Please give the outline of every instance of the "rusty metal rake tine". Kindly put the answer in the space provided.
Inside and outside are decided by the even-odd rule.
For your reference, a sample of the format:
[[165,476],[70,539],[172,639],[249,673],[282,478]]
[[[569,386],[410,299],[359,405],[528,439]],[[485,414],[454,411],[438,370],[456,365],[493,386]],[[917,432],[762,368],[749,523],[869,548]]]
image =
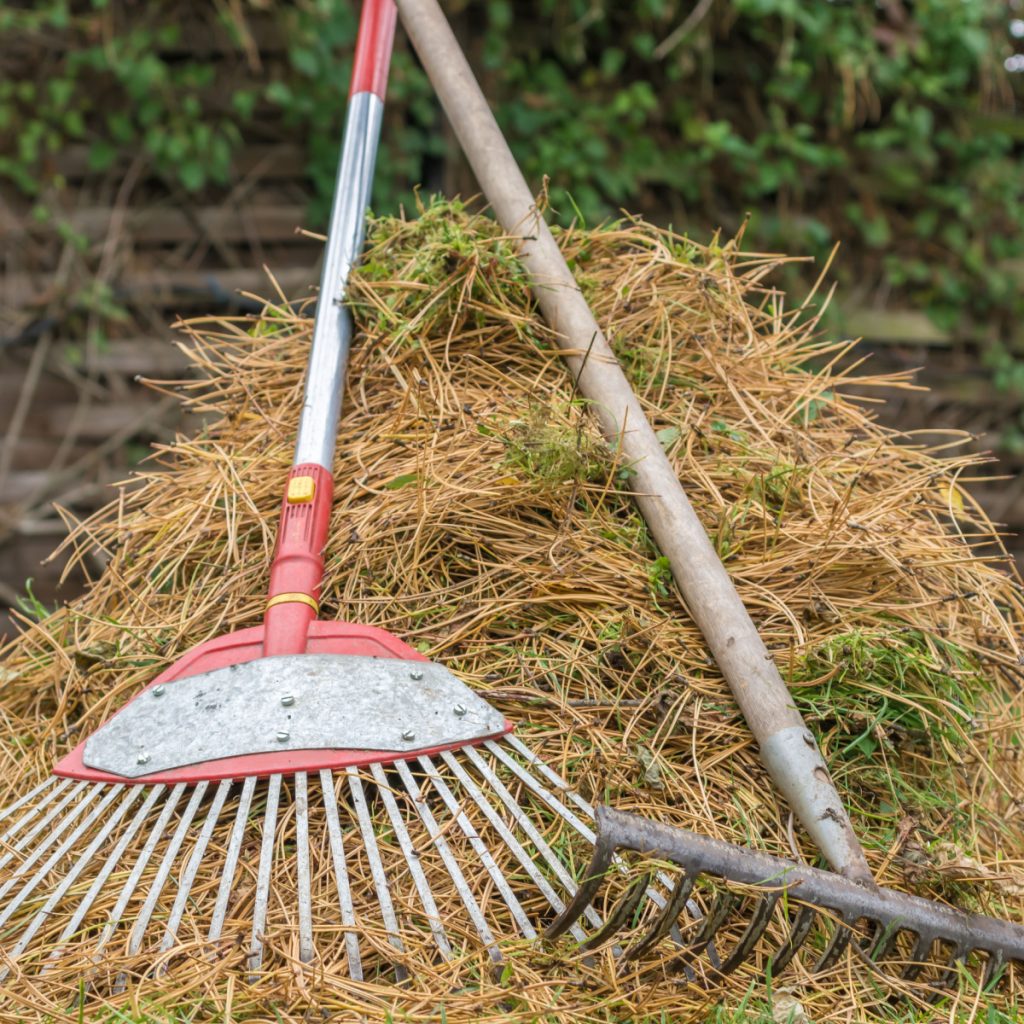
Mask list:
[[647,872],[631,883],[625,894],[619,899],[612,911],[607,917],[603,926],[587,937],[579,948],[589,950],[601,945],[623,927],[633,914],[642,899],[651,879],[651,875]]
[[866,954],[871,961],[878,961],[890,955],[895,947],[900,933],[904,928],[897,922],[886,923],[877,921],[875,931],[867,945]]
[[[933,983],[936,998],[941,998],[942,990],[950,987],[957,975],[957,967],[964,962],[971,948],[968,944],[960,943],[954,945],[953,951],[946,960],[945,967],[943,971]],[[991,979],[990,972],[1001,969],[1006,963],[997,952],[989,955],[982,978],[981,986],[983,991]],[[994,958],[998,960],[998,966],[994,968],[992,962]],[[993,979],[998,981],[998,976]]]
[[[983,992],[998,983],[1006,968],[1007,961],[1000,952],[989,954],[984,970],[981,985]],[[959,948],[951,959],[951,968],[966,957],[968,950]],[[947,984],[946,977],[952,979],[956,972],[952,969],[944,973],[942,983]]]
[[812,906],[801,906],[792,924],[789,934],[786,939],[770,959],[773,974],[777,975],[786,967],[809,936],[818,915]]
[[749,955],[769,924],[781,894],[776,891],[760,899],[747,927],[732,951],[717,968],[717,973],[724,976],[733,972]]
[[603,842],[599,836],[595,843],[591,861],[584,877],[569,902],[554,921],[547,927],[544,934],[546,938],[556,938],[568,930],[579,917],[583,915],[592,902],[613,861],[615,853],[614,843]]
[[838,915],[833,920],[833,932],[822,954],[812,969],[814,973],[825,971],[835,964],[850,943],[855,933],[853,929],[858,918]]
[[625,951],[622,958],[626,962],[638,958],[662,939],[670,932],[690,897],[696,880],[694,875],[686,874],[679,878],[650,930],[634,944]]
[[670,972],[686,972],[693,960],[703,953],[738,901],[734,894],[727,892],[717,896],[710,910],[700,922],[700,926],[689,947],[671,961],[668,968]]
[[919,933],[910,957],[910,961],[901,973],[902,980],[913,981],[918,977],[923,969],[928,958],[936,936],[927,932]]

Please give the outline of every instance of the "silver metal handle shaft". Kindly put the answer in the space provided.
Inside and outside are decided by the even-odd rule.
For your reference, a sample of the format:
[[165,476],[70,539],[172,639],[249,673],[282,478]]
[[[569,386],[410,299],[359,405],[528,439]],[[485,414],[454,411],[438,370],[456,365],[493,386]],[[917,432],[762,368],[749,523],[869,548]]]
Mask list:
[[365,214],[369,205],[384,103],[374,92],[364,91],[353,96],[349,104],[324,257],[304,398],[293,465],[316,463],[331,471],[345,374],[352,331],[351,317],[344,303],[349,273],[360,255],[365,235]]

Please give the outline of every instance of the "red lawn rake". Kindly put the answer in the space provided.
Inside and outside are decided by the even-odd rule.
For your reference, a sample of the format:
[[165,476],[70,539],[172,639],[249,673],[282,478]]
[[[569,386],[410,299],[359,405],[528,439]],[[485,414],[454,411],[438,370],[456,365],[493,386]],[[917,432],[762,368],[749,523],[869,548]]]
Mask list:
[[[262,816],[249,934],[247,967],[254,977],[262,967],[280,823],[293,812],[299,960],[308,961],[343,940],[349,976],[406,977],[409,940],[432,946],[434,959],[450,960],[475,947],[500,960],[494,913],[516,934],[535,939],[541,926],[522,906],[540,892],[551,916],[561,911],[577,885],[543,833],[553,819],[590,844],[592,809],[512,734],[512,724],[445,669],[379,628],[316,618],[333,490],[331,471],[352,324],[343,300],[349,270],[361,252],[396,14],[392,0],[365,0],[294,461],[287,478],[263,624],[200,644],[186,654],[55,766],[55,776],[1,814],[0,943],[10,971],[46,970],[75,946],[92,964],[115,952],[159,956],[173,949],[185,918],[192,939],[201,920],[209,947],[219,945],[246,867],[242,844]],[[470,925],[442,919],[423,864],[427,852],[454,882]],[[337,895],[328,921],[314,921],[310,856],[327,846]],[[200,866],[214,854],[223,856],[218,887],[193,888]],[[327,844],[310,841],[311,806],[327,830]],[[364,938],[376,923],[386,932],[385,953]],[[515,870],[507,877],[491,853],[497,843]],[[106,891],[116,891],[112,910],[96,911]],[[593,910],[585,911],[593,926],[602,923]],[[113,989],[128,985],[122,969]],[[353,868],[365,884],[353,886]]]

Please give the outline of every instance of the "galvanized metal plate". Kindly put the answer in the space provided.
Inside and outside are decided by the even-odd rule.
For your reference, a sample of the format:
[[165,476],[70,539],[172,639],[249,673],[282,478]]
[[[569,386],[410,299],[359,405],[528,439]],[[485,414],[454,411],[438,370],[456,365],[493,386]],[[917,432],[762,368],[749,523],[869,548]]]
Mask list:
[[84,761],[88,767],[131,778],[223,758],[280,751],[319,749],[407,752],[464,743],[504,731],[504,717],[442,666],[435,663],[351,655],[307,654],[270,657],[174,681],[142,693],[94,733],[85,744]]

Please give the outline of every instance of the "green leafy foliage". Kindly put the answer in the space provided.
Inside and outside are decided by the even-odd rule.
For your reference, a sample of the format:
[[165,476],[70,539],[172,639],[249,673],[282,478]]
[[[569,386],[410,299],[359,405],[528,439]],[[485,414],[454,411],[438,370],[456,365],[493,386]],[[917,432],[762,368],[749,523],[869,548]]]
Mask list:
[[[1020,165],[1023,132],[1013,106],[1024,78],[1003,68],[1012,48],[1006,4],[998,0],[872,4],[791,0],[726,0],[691,18],[694,7],[662,0],[620,5],[586,0],[487,1],[446,7],[531,183],[547,185],[553,218],[595,224],[624,208],[697,232],[720,226],[731,232],[752,212],[746,245],[823,257],[841,239],[838,275],[861,295],[882,295],[926,310],[942,327],[972,338],[985,323],[985,360],[997,387],[1024,394],[1024,299],[1024,188]],[[87,144],[92,167],[102,169],[141,155],[173,184],[192,192],[229,183],[242,138],[258,138],[268,117],[303,141],[317,198],[309,222],[323,223],[332,192],[357,22],[353,0],[217,5],[201,15],[233,46],[246,73],[223,82],[216,62],[190,49],[180,24],[199,8],[167,0],[138,6],[110,0],[45,0],[0,10],[0,29],[12,52],[46,41],[69,55],[37,80],[15,75],[0,83],[0,175],[30,196],[59,183],[52,157],[71,143]],[[399,31],[373,202],[379,212],[410,205],[413,186],[476,188],[449,140],[430,85]],[[249,23],[257,18],[284,49],[252,62]],[[1024,420],[1008,427],[1010,440],[1024,449]],[[807,270],[794,264],[788,286],[802,287]]]

